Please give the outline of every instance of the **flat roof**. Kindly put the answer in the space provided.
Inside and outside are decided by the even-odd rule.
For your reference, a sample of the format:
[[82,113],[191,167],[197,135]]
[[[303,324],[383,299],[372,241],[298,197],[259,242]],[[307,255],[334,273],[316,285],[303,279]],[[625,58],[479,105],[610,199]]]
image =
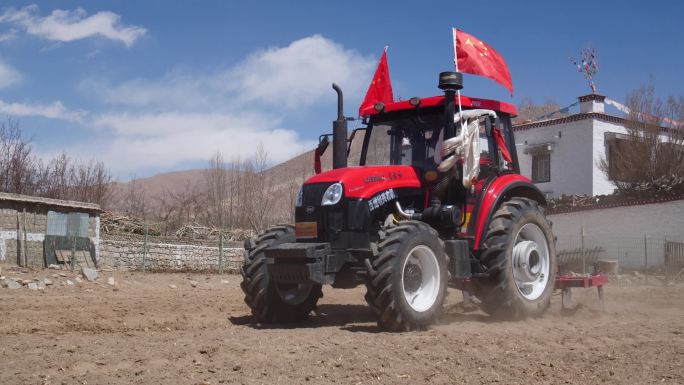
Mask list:
[[[522,131],[536,128],[553,126],[566,123],[590,119],[594,119],[605,122],[619,124],[626,126],[630,121],[629,119],[609,114],[597,112],[590,112],[586,113],[579,113],[552,119],[526,122],[513,125],[513,131]],[[671,130],[675,130],[677,129],[663,126],[659,126],[661,132],[668,132]]]
[[12,193],[4,193],[0,192],[0,202],[6,201],[13,202],[34,204],[55,207],[74,209],[79,209],[91,212],[101,212],[103,211],[99,205],[91,203],[56,199],[32,196]]

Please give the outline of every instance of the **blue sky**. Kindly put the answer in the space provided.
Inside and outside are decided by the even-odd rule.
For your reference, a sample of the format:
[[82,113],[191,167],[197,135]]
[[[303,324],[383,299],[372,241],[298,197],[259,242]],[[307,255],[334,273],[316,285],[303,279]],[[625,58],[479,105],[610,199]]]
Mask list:
[[119,179],[205,166],[210,155],[218,150],[228,159],[250,156],[261,143],[275,162],[312,147],[321,131],[328,131],[335,116],[335,98],[329,83],[336,80],[346,92],[346,115],[355,115],[383,47],[390,44],[388,59],[396,97],[437,95],[437,73],[454,68],[450,27],[459,27],[495,47],[507,60],[514,82],[515,96],[489,80],[466,75],[465,94],[517,103],[525,96],[539,102],[552,99],[564,107],[590,91],[586,82],[567,60],[589,44],[598,50],[600,67],[596,80],[598,91],[621,102],[628,92],[652,78],[660,96],[683,94],[683,73],[684,1],[531,2],[383,1],[369,2],[283,1],[213,1],[191,2],[159,1],[97,1],[3,2],[0,6],[0,114],[17,119],[23,131],[34,138],[35,151],[46,158],[63,151],[83,160],[102,159]]

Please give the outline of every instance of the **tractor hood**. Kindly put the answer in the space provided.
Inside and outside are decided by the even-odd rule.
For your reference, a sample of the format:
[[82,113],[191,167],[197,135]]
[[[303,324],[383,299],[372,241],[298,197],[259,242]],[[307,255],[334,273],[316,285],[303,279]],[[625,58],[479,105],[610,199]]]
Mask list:
[[330,170],[314,176],[307,180],[305,184],[341,182],[344,187],[344,196],[348,198],[369,198],[382,191],[392,188],[421,188],[421,183],[417,171],[413,166],[357,166]]

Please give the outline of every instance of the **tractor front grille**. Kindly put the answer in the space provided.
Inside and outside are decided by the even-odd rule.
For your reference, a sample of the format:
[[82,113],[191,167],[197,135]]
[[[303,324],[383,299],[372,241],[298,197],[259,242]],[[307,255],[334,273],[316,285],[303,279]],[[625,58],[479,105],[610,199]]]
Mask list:
[[332,183],[330,182],[326,182],[322,183],[318,183],[308,184],[303,185],[303,202],[302,200],[304,206],[312,206],[316,207],[320,206],[321,201],[326,190]]

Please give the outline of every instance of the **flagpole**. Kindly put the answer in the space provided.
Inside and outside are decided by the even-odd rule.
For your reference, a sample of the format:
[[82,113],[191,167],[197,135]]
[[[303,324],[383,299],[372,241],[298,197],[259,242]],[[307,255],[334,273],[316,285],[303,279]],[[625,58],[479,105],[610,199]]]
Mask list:
[[[454,49],[454,57],[455,69],[457,73],[458,71],[457,51],[456,28],[452,28],[452,32]],[[458,89],[457,92],[458,105],[459,113],[459,117],[463,116],[462,115],[462,107],[460,89]],[[464,125],[462,117],[460,120],[461,124],[461,130],[460,135],[463,135],[464,131]]]

